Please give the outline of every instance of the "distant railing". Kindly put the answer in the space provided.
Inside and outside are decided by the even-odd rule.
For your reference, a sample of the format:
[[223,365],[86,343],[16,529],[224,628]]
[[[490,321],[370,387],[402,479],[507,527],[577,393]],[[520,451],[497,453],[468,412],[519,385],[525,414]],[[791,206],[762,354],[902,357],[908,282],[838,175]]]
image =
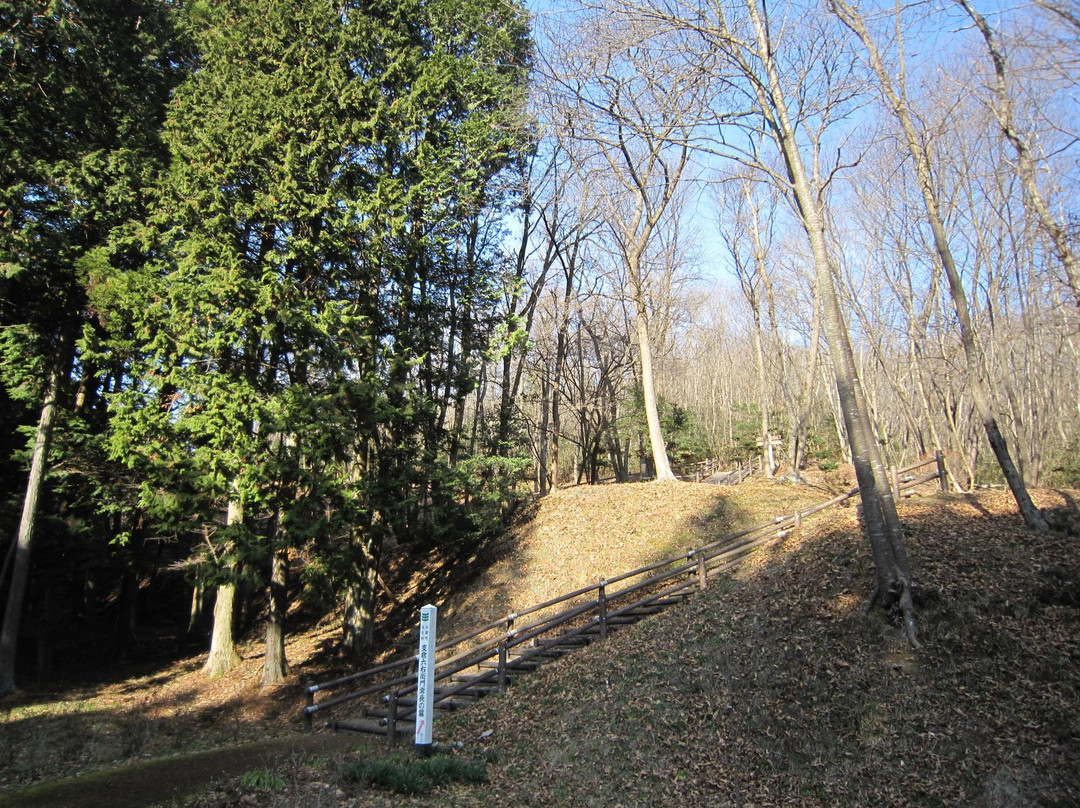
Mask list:
[[[725,471],[718,459],[706,458],[705,460],[683,466],[680,480],[700,482],[711,478]],[[728,469],[722,484],[734,485],[752,475],[756,470],[761,471],[764,467],[764,458],[759,455],[752,455],[743,460],[738,460],[733,468]]]
[[[535,665],[538,657],[587,632],[606,638],[609,627],[635,611],[696,588],[705,589],[709,579],[740,564],[757,548],[801,526],[803,519],[858,495],[858,487],[826,501],[727,536],[681,555],[658,561],[509,614],[437,645],[435,654],[444,656],[436,664],[434,706],[467,690],[489,683],[492,690],[505,691],[509,674]],[[393,743],[399,723],[414,715],[416,654],[327,682],[308,684],[303,715],[305,731],[311,731],[315,715],[358,699],[383,693],[387,709],[386,726],[388,738]],[[912,494],[915,487],[939,478],[942,491],[946,491],[946,473],[941,451],[934,456],[901,468],[890,468],[889,475],[895,499]],[[461,682],[451,681],[451,676],[490,662],[490,671]],[[348,692],[318,701],[317,697],[347,688]],[[934,472],[918,475],[912,473],[934,463]],[[553,614],[544,614],[563,604],[567,607]]]

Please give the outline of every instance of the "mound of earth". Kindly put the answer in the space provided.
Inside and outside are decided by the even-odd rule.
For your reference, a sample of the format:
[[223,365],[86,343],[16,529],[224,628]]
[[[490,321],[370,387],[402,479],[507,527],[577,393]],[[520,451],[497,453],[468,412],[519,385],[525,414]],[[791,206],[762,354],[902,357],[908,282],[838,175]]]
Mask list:
[[440,630],[450,636],[649,563],[682,554],[689,548],[701,546],[735,530],[765,523],[780,512],[790,513],[825,499],[833,488],[791,486],[756,478],[732,489],[701,483],[641,483],[564,488],[552,493],[515,525],[503,550],[484,566],[485,571],[463,591],[452,593],[440,609]]

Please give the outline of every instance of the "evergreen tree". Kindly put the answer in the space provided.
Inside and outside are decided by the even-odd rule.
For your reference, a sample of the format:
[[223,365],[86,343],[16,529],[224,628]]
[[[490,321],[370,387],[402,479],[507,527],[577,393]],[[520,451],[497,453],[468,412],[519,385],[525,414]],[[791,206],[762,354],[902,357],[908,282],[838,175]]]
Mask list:
[[[440,320],[441,304],[475,294],[492,265],[460,234],[492,208],[487,190],[516,147],[526,32],[518,10],[486,1],[465,14],[448,3],[332,5],[323,0],[225,1],[208,7],[199,37],[201,64],[175,95],[166,131],[173,161],[156,236],[159,259],[144,280],[140,304],[126,311],[139,338],[138,383],[119,397],[113,451],[144,474],[143,506],[159,516],[195,514],[208,541],[220,603],[207,673],[221,674],[236,660],[228,631],[232,586],[241,571],[275,558],[280,572],[282,550],[310,541],[345,558],[348,606],[346,642],[355,651],[371,635],[374,572],[382,537],[416,498],[419,452],[449,387],[423,386],[423,365],[448,367],[451,352],[466,353],[462,336],[473,314]],[[280,626],[270,621],[278,670],[265,673],[269,681],[283,674]]]
[[[25,484],[0,644],[0,694],[14,690],[15,651],[30,572],[31,547],[51,449],[90,478],[98,472],[77,457],[102,429],[99,368],[88,360],[85,348],[101,325],[88,306],[88,291],[113,227],[140,212],[145,199],[142,191],[150,183],[164,153],[158,137],[165,99],[183,62],[168,6],[155,0],[93,0],[83,3],[22,0],[0,3],[0,151],[6,156],[0,168],[0,384],[3,388],[5,436],[21,426],[31,432],[30,477]],[[3,447],[8,464],[17,444]],[[82,502],[92,515],[94,505]]]

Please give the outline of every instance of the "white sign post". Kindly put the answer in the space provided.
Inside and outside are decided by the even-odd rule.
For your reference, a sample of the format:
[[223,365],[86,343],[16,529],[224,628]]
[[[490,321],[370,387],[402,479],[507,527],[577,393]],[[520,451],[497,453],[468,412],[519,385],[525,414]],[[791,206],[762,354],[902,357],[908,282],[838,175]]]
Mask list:
[[414,744],[421,753],[430,752],[432,743],[432,723],[434,692],[435,658],[437,611],[437,607],[433,605],[424,605],[420,613],[416,708]]

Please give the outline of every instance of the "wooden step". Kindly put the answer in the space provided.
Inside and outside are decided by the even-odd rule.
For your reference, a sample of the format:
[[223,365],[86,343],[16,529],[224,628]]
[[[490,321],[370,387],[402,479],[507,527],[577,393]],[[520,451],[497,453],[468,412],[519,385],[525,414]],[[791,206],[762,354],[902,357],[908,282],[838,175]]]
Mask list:
[[[486,680],[475,685],[471,685],[467,688],[460,691],[453,696],[455,699],[461,696],[476,698],[481,698],[494,692],[498,692],[498,685],[496,680]],[[469,680],[461,680],[462,685]]]
[[[507,660],[506,669],[508,673],[522,673],[534,670],[540,666],[540,662],[535,660],[535,658],[523,659],[519,657],[515,657]],[[488,659],[480,662],[479,667],[486,669],[498,669],[498,659]]]
[[688,597],[689,592],[682,592],[669,595],[652,602],[654,605],[666,608],[667,607],[680,604]]
[[646,615],[635,616],[632,612],[606,618],[606,622],[609,627],[625,625],[631,625],[641,621]]
[[574,650],[578,648],[590,645],[594,639],[590,637],[579,634],[574,636],[565,638],[556,638],[550,641],[550,647],[555,648],[564,648]]
[[[335,731],[350,731],[385,736],[389,734],[386,724],[376,720],[335,720],[328,723],[329,728]],[[409,734],[409,726],[403,726],[399,724],[396,728],[396,733],[399,737]]]
[[543,659],[557,660],[580,649],[584,644],[583,645],[565,646],[555,645],[547,647],[541,652],[535,656]]
[[488,670],[481,671],[478,667],[471,672],[463,671],[451,676],[449,680],[454,686],[464,683],[476,683],[477,687],[482,687],[486,684],[493,682],[493,678]]
[[[459,699],[455,697],[435,701],[432,709],[446,711],[453,711],[470,706],[475,702],[475,697],[471,699],[467,697]],[[415,712],[416,699],[398,700],[398,718],[408,715],[410,718]],[[365,716],[374,716],[382,718],[389,717],[389,705],[365,708]]]
[[[444,700],[433,705],[433,710],[436,714],[449,713],[472,705],[471,703]],[[389,707],[371,707],[366,711],[367,717],[375,718],[384,723],[388,721],[390,712]],[[400,705],[395,719],[399,722],[405,721],[412,722],[415,718],[415,710],[411,708],[402,710]]]

